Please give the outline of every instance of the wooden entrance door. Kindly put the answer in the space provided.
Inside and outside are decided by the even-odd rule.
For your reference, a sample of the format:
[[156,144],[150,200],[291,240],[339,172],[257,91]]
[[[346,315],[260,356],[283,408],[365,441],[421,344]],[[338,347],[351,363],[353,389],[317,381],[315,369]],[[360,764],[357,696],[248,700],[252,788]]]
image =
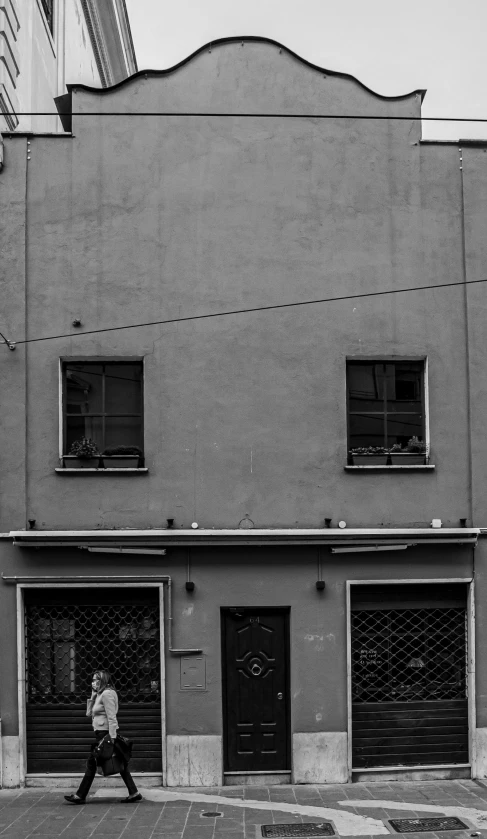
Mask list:
[[289,646],[287,610],[250,609],[225,609],[222,613],[222,643],[225,763],[225,772],[277,771],[289,770],[289,743],[288,652]]

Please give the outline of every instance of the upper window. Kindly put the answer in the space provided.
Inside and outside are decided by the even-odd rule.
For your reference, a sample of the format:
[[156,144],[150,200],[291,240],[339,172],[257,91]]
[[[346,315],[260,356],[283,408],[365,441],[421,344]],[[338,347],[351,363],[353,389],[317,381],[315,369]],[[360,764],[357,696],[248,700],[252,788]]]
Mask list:
[[347,366],[348,427],[348,450],[359,448],[382,447],[389,450],[393,447],[405,449],[412,437],[425,442],[424,367],[424,362],[420,361],[348,361]]
[[45,14],[46,18],[51,34],[53,33],[53,24],[54,4],[54,0],[41,0],[42,8]]
[[64,400],[63,398],[64,419],[63,452],[67,455],[76,441],[85,438],[93,440],[101,454],[107,449],[129,446],[143,450],[142,384],[143,386],[142,361],[64,361],[63,369]]

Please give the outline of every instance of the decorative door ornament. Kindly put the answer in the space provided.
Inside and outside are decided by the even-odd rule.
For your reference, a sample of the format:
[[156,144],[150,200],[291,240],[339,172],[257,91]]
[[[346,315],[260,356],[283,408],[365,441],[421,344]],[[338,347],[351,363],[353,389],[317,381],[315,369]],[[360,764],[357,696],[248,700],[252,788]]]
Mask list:
[[255,678],[265,675],[269,667],[269,661],[266,655],[262,652],[256,653],[250,652],[243,658],[243,670],[249,675]]

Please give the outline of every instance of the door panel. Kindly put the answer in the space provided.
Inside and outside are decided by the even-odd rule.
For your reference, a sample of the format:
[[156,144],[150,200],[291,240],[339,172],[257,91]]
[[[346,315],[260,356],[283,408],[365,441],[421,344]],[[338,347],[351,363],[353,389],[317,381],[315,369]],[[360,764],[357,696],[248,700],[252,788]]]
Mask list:
[[222,614],[225,747],[225,771],[273,771],[289,769],[288,722],[289,701],[288,694],[288,612],[260,609],[227,609]]

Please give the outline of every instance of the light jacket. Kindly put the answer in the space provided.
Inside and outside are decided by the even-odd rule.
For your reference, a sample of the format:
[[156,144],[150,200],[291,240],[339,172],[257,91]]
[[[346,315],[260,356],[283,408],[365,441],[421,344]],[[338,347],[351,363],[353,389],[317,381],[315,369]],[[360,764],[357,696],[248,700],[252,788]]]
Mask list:
[[94,700],[88,699],[86,715],[92,717],[93,730],[108,730],[111,738],[115,739],[118,727],[117,715],[118,709],[118,697],[116,691],[110,688],[106,688],[101,694],[98,694]]

